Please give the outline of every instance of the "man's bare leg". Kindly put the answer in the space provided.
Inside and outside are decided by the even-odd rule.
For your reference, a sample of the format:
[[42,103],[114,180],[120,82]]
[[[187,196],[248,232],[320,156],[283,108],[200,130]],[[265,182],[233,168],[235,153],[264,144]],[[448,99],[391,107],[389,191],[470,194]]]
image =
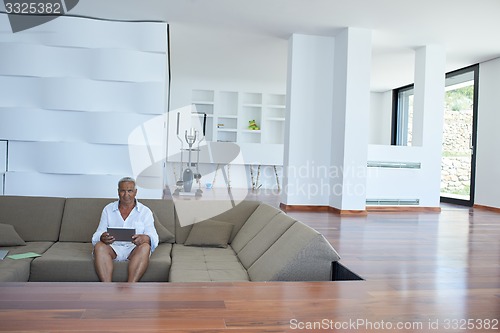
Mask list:
[[151,248],[149,244],[143,243],[135,248],[128,257],[129,261],[128,268],[128,282],[138,282],[144,274],[147,269],[149,262],[150,252]]
[[116,253],[114,251],[111,246],[107,245],[102,242],[98,242],[94,248],[94,263],[97,274],[101,282],[112,282],[113,266],[113,261],[116,257]]

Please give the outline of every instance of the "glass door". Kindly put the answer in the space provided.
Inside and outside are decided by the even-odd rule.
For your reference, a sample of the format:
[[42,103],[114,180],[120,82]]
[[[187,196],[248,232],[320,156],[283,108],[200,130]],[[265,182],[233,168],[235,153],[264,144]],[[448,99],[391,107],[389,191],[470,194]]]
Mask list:
[[476,135],[477,95],[478,89],[478,65],[447,74],[445,86],[445,101],[441,174],[441,201],[445,202],[473,206],[474,198],[475,151]]

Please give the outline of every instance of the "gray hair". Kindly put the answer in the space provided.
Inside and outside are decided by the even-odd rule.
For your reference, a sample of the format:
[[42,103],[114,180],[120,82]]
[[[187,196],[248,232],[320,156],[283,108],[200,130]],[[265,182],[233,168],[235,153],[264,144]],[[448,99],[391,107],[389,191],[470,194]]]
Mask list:
[[118,183],[118,188],[120,188],[120,185],[125,182],[130,182],[134,183],[134,187],[135,189],[136,182],[134,178],[130,177],[124,177],[120,179]]

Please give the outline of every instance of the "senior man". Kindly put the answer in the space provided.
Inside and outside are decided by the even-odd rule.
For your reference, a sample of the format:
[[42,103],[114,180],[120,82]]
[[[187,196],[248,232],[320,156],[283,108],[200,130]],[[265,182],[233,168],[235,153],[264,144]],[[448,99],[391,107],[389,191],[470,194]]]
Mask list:
[[[102,282],[111,282],[113,271],[113,261],[129,261],[128,266],[128,282],[135,282],[139,281],[146,271],[149,264],[149,259],[151,254],[157,246],[159,241],[158,235],[154,226],[154,222],[153,215],[150,209],[136,200],[137,190],[135,180],[129,177],[124,177],[118,183],[118,192],[119,200],[108,204],[103,210],[98,228],[91,239],[94,246],[94,263],[97,274],[99,278]],[[116,228],[128,228],[135,229],[135,234],[131,237],[130,241],[116,241],[114,237],[108,233],[107,227]]]

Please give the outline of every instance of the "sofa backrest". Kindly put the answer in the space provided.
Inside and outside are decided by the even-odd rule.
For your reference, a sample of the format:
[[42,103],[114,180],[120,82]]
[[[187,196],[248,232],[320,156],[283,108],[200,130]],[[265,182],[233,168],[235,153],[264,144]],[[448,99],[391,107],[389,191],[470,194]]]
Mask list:
[[[231,223],[234,226],[229,241],[231,243],[240,230],[242,226],[257,208],[261,203],[257,201],[247,200],[243,200],[233,208],[230,209],[218,215],[210,218],[219,221]],[[192,223],[182,227],[176,214],[175,221],[176,225],[175,229],[176,243],[180,244],[184,244],[192,228]],[[212,201],[206,201],[202,204],[212,205],[223,204],[227,204],[227,201],[222,202],[221,200],[214,200]],[[196,205],[196,209],[199,209],[200,205]]]
[[[59,240],[65,242],[90,242],[93,234],[96,230],[100,220],[103,208],[109,203],[118,199],[106,198],[67,198],[62,221],[61,232]],[[156,213],[161,223],[174,234],[174,213],[172,201],[157,199],[137,199],[143,204],[149,207],[152,211]]]
[[253,281],[322,281],[331,280],[332,262],[340,260],[339,255],[322,234],[306,225],[301,222],[297,221],[280,236],[248,269],[249,278]]
[[58,240],[65,203],[65,198],[49,197],[11,196],[0,196],[0,223],[13,225],[16,231],[24,241],[56,241]]
[[266,204],[260,204],[257,208],[248,218],[235,237],[231,243],[231,246],[236,253],[239,253],[245,246],[249,242],[278,214],[284,214],[281,210]]
[[139,199],[140,202],[150,208],[158,217],[160,223],[164,226],[175,236],[175,219],[174,204],[172,200],[156,199]]
[[109,203],[117,199],[105,198],[67,198],[61,227],[61,231],[59,241],[68,242],[91,242],[92,235],[96,230],[99,223],[103,208]]
[[[238,251],[237,255],[243,266],[247,269],[271,247],[296,221],[296,220],[283,213],[278,213],[268,223],[263,226],[257,234],[251,239]],[[248,221],[244,224],[247,226]]]

